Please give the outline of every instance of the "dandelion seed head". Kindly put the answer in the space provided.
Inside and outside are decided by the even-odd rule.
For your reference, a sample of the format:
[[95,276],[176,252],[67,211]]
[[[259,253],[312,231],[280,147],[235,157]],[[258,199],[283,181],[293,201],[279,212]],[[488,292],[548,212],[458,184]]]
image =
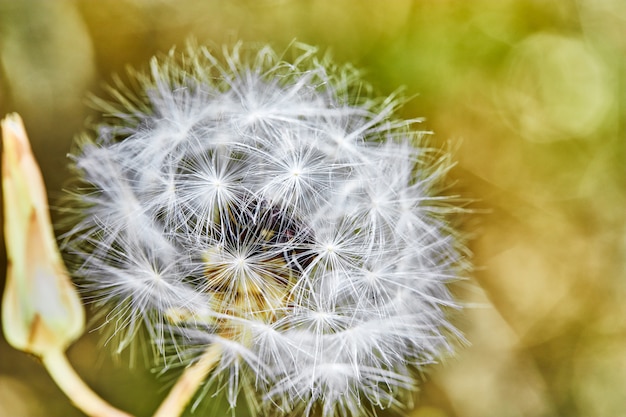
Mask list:
[[445,153],[429,146],[424,132],[414,130],[415,121],[402,121],[393,115],[401,101],[395,97],[374,98],[356,70],[319,57],[313,47],[295,44],[282,57],[269,47],[255,48],[239,44],[220,53],[196,46],[152,60],[148,72],[132,74],[141,91],[114,90],[112,101],[98,101],[107,117],[70,157],[81,182],[72,192],[73,205],[80,208],[70,231],[64,237],[65,249],[78,259],[74,275],[101,312],[118,351],[134,344],[142,328],[147,334],[158,358],[169,367],[194,361],[209,344],[220,344],[224,353],[197,401],[213,395],[209,386],[224,394],[233,408],[243,396],[253,409],[262,413],[358,417],[371,408],[402,407],[417,384],[415,370],[436,362],[451,349],[458,334],[448,319],[448,310],[459,308],[447,286],[468,272],[462,236],[453,228],[452,215],[457,210],[442,191],[451,164]]

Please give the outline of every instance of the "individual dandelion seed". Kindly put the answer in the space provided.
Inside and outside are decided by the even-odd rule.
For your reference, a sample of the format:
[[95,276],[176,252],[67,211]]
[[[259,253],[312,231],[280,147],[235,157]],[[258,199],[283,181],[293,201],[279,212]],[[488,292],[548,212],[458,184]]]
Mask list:
[[220,390],[234,409],[242,395],[252,411],[267,415],[360,416],[378,408],[401,408],[409,405],[410,392],[417,387],[416,372],[451,352],[459,334],[448,321],[448,310],[460,308],[449,292],[448,284],[463,277],[469,268],[461,237],[453,228],[452,215],[458,210],[443,193],[444,178],[451,165],[448,155],[429,146],[423,132],[412,130],[418,120],[402,120],[393,115],[401,101],[395,97],[374,98],[356,70],[318,57],[314,48],[296,43],[281,56],[269,48],[238,45],[217,54],[197,45],[151,61],[149,72],[133,74],[139,92],[118,85],[110,101],[97,100],[107,119],[84,138],[71,160],[81,182],[73,191],[71,207],[79,207],[72,229],[65,237],[66,249],[79,259],[74,274],[102,312],[114,337],[110,342],[118,350],[131,346],[141,328],[145,329],[156,352],[168,367],[198,363],[210,346],[217,346],[202,372],[210,372],[195,405]]

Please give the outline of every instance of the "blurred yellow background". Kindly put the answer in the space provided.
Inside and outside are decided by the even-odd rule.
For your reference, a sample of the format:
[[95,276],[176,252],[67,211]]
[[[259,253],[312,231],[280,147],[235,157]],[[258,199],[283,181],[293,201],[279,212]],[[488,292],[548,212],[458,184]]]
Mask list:
[[[219,45],[240,40],[271,43],[280,49],[295,39],[330,50],[338,62],[350,62],[366,70],[365,77],[384,95],[404,85],[406,94],[413,97],[402,110],[403,117],[427,117],[426,125],[441,145],[451,144],[459,163],[452,173],[456,192],[476,200],[471,206],[477,211],[465,224],[476,264],[475,283],[463,295],[469,307],[458,323],[471,345],[428,373],[409,417],[626,416],[626,43],[626,2],[622,0],[255,0],[152,0],[0,0],[0,116],[16,110],[23,116],[53,204],[68,177],[66,154],[74,137],[94,115],[86,104],[87,92],[99,93],[114,73],[123,73],[126,66],[141,67],[154,53],[163,52],[193,36],[201,43]],[[150,415],[167,390],[142,362],[129,371],[126,362],[114,363],[93,332],[71,347],[69,357],[90,385],[115,405],[138,415]],[[60,392],[36,360],[13,350],[0,338],[0,416],[81,416]]]

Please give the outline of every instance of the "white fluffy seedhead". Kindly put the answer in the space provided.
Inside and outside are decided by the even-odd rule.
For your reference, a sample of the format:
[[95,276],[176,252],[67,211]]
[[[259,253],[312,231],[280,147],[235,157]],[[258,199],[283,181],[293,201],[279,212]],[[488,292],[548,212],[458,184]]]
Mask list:
[[467,271],[462,246],[449,220],[455,209],[440,193],[450,163],[446,155],[425,145],[424,133],[410,129],[415,122],[395,119],[396,97],[374,100],[354,69],[317,58],[314,48],[294,44],[283,58],[267,47],[256,49],[237,46],[218,55],[198,46],[151,61],[149,72],[133,75],[138,91],[112,89],[113,101],[98,100],[107,118],[71,158],[82,182],[72,197],[80,203],[80,217],[66,237],[67,248],[80,259],[75,274],[114,331],[117,351],[129,346],[142,327],[169,368],[192,361],[211,343],[221,344],[223,355],[209,379],[225,392],[233,408],[242,391],[253,410],[275,414],[358,416],[370,409],[402,406],[405,394],[416,387],[415,373],[451,350],[456,333],[446,318],[448,308],[457,308],[446,286]]

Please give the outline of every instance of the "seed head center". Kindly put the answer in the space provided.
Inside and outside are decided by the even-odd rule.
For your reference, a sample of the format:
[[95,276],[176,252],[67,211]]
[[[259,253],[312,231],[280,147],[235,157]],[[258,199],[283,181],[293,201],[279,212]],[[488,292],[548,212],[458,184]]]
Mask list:
[[310,260],[310,249],[312,237],[295,217],[283,209],[272,206],[265,202],[252,201],[242,206],[232,206],[228,208],[228,215],[217,216],[221,223],[211,231],[211,240],[216,242],[203,259],[205,266],[206,288],[222,306],[221,310],[226,313],[248,318],[252,316],[265,321],[277,320],[279,310],[283,312],[290,300],[290,295],[299,275]]

